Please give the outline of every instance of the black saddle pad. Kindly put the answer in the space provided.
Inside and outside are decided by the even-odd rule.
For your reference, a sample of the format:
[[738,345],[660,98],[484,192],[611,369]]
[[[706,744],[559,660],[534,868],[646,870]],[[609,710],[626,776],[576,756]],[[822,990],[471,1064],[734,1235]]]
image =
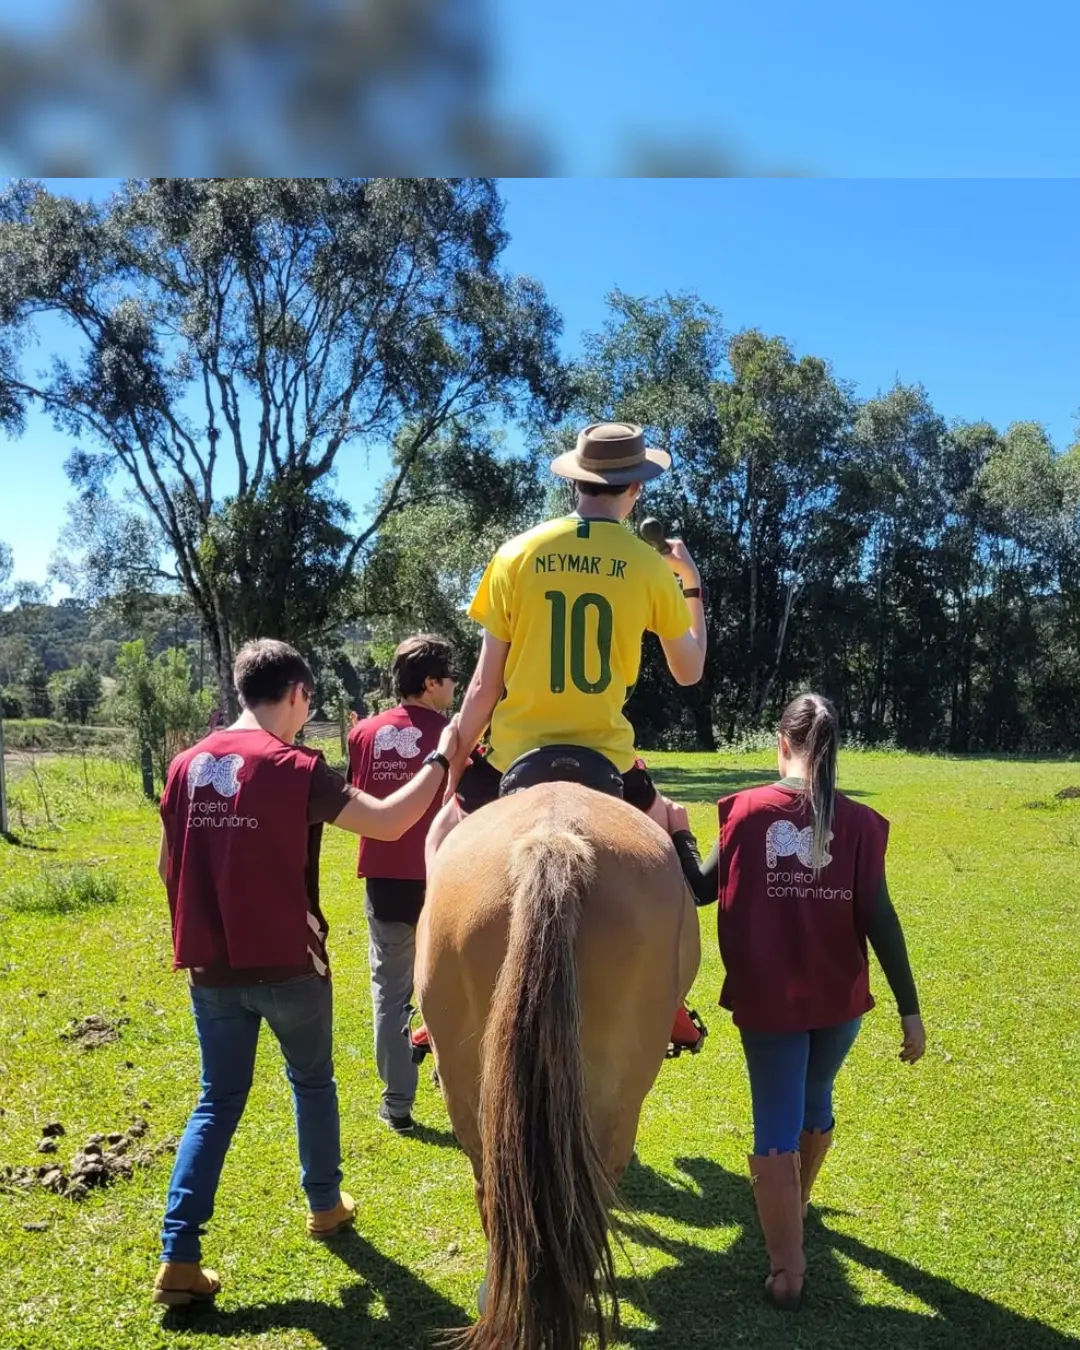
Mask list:
[[511,764],[502,776],[499,793],[501,797],[544,783],[565,781],[579,784],[605,794],[622,798],[624,794],[622,778],[610,760],[598,752],[578,746],[560,744],[542,747],[526,753]]

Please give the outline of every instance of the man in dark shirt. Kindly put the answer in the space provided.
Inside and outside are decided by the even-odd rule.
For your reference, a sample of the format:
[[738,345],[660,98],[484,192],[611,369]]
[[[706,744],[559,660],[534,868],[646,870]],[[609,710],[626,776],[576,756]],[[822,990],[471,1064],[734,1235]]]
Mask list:
[[396,839],[423,816],[437,796],[456,746],[456,727],[451,722],[424,766],[406,786],[381,802],[350,786],[327,766],[319,752],[293,744],[309,715],[315,680],[303,656],[282,642],[264,639],[246,644],[237,657],[233,675],[244,711],[232,726],[213,732],[171,763],[161,804],[163,829],[158,867],[169,897],[175,968],[187,968],[202,1063],[202,1090],[179,1147],[169,1190],[154,1301],[174,1307],[214,1299],[221,1285],[216,1274],[201,1267],[201,1232],[210,1219],[225,1157],[251,1088],[260,1023],[267,1021],[281,1048],[295,1101],[302,1185],[308,1200],[307,1231],[316,1238],[331,1236],[355,1220],[356,1204],[342,1190],[339,1114],[332,1059],[332,1003],[325,920],[319,903],[318,866],[322,827],[327,823],[377,839]]

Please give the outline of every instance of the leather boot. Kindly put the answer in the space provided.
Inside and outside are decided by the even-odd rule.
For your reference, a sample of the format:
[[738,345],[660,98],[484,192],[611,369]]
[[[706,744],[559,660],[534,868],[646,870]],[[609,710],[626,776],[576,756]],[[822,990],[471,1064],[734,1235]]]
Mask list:
[[800,1138],[801,1178],[802,1211],[804,1220],[808,1212],[812,1188],[828,1151],[832,1144],[833,1132],[831,1128],[827,1131],[803,1131]]
[[806,1267],[803,1249],[803,1233],[799,1154],[794,1152],[780,1154],[773,1152],[766,1156],[752,1155],[748,1159],[757,1210],[770,1262],[770,1273],[766,1281],[766,1292],[778,1308],[793,1312],[800,1304]]
[[202,1268],[199,1262],[162,1262],[155,1281],[152,1297],[152,1302],[172,1307],[182,1307],[197,1303],[208,1303],[213,1301],[221,1287],[220,1279],[214,1271]]
[[342,1191],[338,1205],[333,1210],[319,1211],[309,1211],[307,1218],[307,1234],[317,1239],[325,1239],[335,1236],[355,1222],[357,1210],[356,1204],[352,1197]]

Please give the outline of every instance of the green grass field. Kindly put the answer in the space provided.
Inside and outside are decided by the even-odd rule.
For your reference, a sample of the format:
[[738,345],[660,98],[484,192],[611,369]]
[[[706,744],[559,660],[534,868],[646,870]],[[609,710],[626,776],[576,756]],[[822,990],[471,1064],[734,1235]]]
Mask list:
[[[702,912],[704,963],[692,999],[711,1027],[703,1054],[666,1064],[647,1106],[625,1192],[653,1233],[628,1245],[624,1262],[624,1345],[644,1350],[937,1348],[954,1350],[1064,1350],[1080,1337],[1080,958],[1080,801],[1056,801],[1055,793],[1080,781],[1080,765],[927,759],[852,753],[842,760],[842,786],[891,818],[890,885],[908,935],[930,1040],[926,1060],[912,1070],[898,1063],[899,1027],[880,974],[873,979],[879,1001],[839,1082],[837,1143],[819,1184],[820,1211],[807,1230],[810,1304],[795,1318],[775,1313],[761,1301],[764,1254],[745,1177],[750,1106],[735,1033],[715,1005],[720,981],[713,909]],[[255,1089],[230,1155],[204,1257],[226,1281],[216,1311],[172,1323],[149,1303],[170,1154],[78,1203],[43,1191],[0,1190],[0,1350],[142,1350],[162,1346],[223,1350],[410,1350],[469,1320],[484,1256],[469,1173],[426,1072],[417,1109],[423,1136],[399,1140],[377,1125],[363,907],[351,839],[330,830],[323,854],[323,889],[335,969],[338,1073],[343,1112],[346,1185],[361,1205],[357,1234],[326,1247],[305,1239],[290,1102],[275,1046],[264,1037]],[[157,817],[137,796],[135,774],[115,763],[52,761],[14,782],[16,842],[0,845],[0,1169],[41,1163],[36,1147],[44,1123],[62,1121],[61,1163],[92,1133],[120,1131],[144,1115],[152,1146],[180,1133],[197,1091],[198,1057],[182,977],[170,974],[167,909],[154,870]],[[712,801],[723,792],[771,777],[768,757],[653,756],[663,789],[689,803],[704,848],[714,840]],[[122,1023],[118,1039],[89,1052],[59,1038],[73,1020],[97,1013]],[[57,826],[43,827],[42,788]]]

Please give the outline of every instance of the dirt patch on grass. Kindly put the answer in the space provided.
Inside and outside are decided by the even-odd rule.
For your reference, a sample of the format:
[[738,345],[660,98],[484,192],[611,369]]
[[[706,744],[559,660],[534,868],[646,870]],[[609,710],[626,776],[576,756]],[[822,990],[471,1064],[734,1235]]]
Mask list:
[[[77,1201],[82,1199],[94,1188],[104,1187],[132,1175],[135,1169],[152,1165],[159,1157],[176,1152],[178,1140],[168,1137],[151,1146],[146,1139],[151,1126],[140,1116],[124,1131],[90,1135],[81,1148],[77,1149],[67,1167],[53,1160],[36,1166],[0,1167],[0,1192],[30,1192],[40,1189]],[[38,1147],[39,1152],[54,1153],[58,1150],[57,1139],[65,1134],[64,1127],[57,1122],[46,1127]]]
[[[1069,786],[1054,794],[1054,801],[1067,801],[1080,799],[1080,786]],[[1036,810],[1043,810],[1052,809],[1052,802],[1047,800],[1037,800],[1024,803],[1025,809]]]
[[103,1045],[116,1041],[120,1038],[120,1028],[131,1020],[126,1017],[119,1017],[114,1022],[99,1014],[94,1014],[77,1021],[73,1021],[67,1030],[60,1033],[60,1039],[77,1045],[84,1052],[98,1048]]

